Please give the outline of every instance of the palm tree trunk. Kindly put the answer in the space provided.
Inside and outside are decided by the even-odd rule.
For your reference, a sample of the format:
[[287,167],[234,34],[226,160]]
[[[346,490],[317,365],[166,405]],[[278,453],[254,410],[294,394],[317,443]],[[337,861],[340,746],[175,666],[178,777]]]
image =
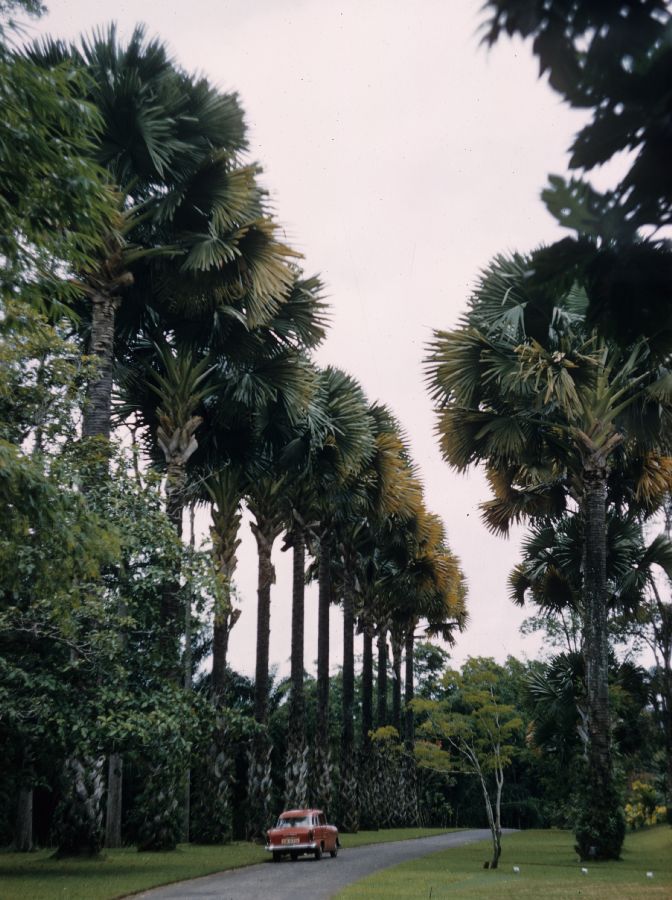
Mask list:
[[373,728],[373,638],[371,626],[365,621],[363,632],[362,686],[362,707],[361,716],[362,746],[367,746],[370,740],[369,735]]
[[417,771],[414,753],[415,736],[414,731],[414,713],[412,707],[414,695],[414,628],[411,622],[405,637],[405,681],[404,698],[405,704],[403,733],[404,737],[403,778],[405,817],[407,826],[416,826],[420,824],[420,817],[417,786]]
[[611,767],[609,701],[608,690],[608,645],[606,591],[606,479],[597,476],[590,479],[586,489],[585,513],[586,543],[586,570],[584,574],[584,650],[588,707],[589,749],[591,765],[596,773],[608,773]]
[[377,642],[377,703],[376,726],[378,728],[384,727],[387,723],[387,665],[388,653],[386,637],[387,633],[385,627],[381,625],[378,635]]
[[215,564],[219,573],[222,594],[214,610],[213,627],[212,687],[213,696],[219,701],[223,696],[226,686],[226,670],[229,639],[231,630],[239,618],[240,611],[233,608],[231,601],[231,588],[232,580],[237,564],[236,554],[240,541],[238,534],[241,516],[237,502],[235,508],[223,511],[213,505],[211,534]]
[[167,461],[166,494],[166,512],[179,538],[182,539],[183,527],[183,514],[185,499],[186,477],[186,466],[184,460],[172,458]]
[[273,544],[279,532],[269,520],[260,515],[256,515],[257,521],[250,524],[257,543],[258,553],[258,586],[257,631],[254,706],[254,713],[257,723],[266,724],[268,715],[269,671],[270,613],[271,588],[275,576],[271,557]]
[[[167,673],[174,681],[180,681],[179,660],[179,637],[182,630],[183,618],[180,614],[180,585],[177,575],[165,584],[161,592],[160,617],[161,630],[160,638],[164,660],[167,666]],[[166,484],[166,512],[180,541],[182,537],[182,526],[186,479],[185,465],[172,459],[168,461]]]
[[320,537],[320,553],[318,578],[319,582],[318,613],[318,648],[317,671],[317,733],[321,741],[328,742],[329,704],[329,621],[331,594],[331,551],[329,539],[325,533]]
[[329,814],[332,796],[332,773],[329,736],[329,619],[331,596],[331,548],[329,534],[325,531],[320,538],[319,558],[318,639],[317,681],[317,720],[314,763],[314,798],[316,805]]
[[304,684],[304,627],[305,587],[305,536],[301,527],[296,525],[293,532],[293,580],[291,642],[291,688],[289,718],[289,727],[291,736],[299,738],[302,745],[305,740],[305,707]]
[[303,808],[308,805],[309,795],[308,750],[305,735],[304,653],[305,559],[306,548],[303,527],[296,522],[292,532],[293,564],[292,617],[291,646],[291,686],[289,706],[289,722],[288,745],[285,773],[285,804],[287,808]]
[[365,599],[365,604],[362,616],[363,646],[362,675],[362,695],[359,779],[360,797],[360,827],[369,829],[378,827],[377,792],[379,786],[375,783],[374,758],[373,746],[370,736],[373,729],[373,628],[369,601]]
[[92,317],[89,353],[98,363],[97,371],[89,383],[83,414],[82,437],[102,436],[109,439],[111,427],[112,366],[116,310],[119,301],[102,292],[97,292],[91,296]]
[[606,560],[606,469],[602,464],[584,468],[584,492],[582,508],[584,519],[585,566],[583,586],[584,630],[583,648],[586,676],[588,743],[588,769],[586,790],[582,792],[582,809],[576,827],[577,849],[582,859],[608,859],[619,858],[624,834],[624,822],[613,778],[610,739],[610,721],[608,683],[608,657],[609,647],[607,619]]
[[393,664],[392,705],[392,725],[401,734],[401,679],[402,657],[402,640],[392,632],[391,637]]
[[[109,440],[111,429],[111,406],[113,355],[116,312],[119,300],[103,292],[96,292],[91,297],[91,308],[92,314],[89,353],[97,362],[98,367],[88,386],[83,410],[82,437],[87,438],[99,436]],[[123,764],[119,754],[111,754],[108,760],[105,839],[106,847],[121,847],[121,814],[122,810]]]
[[414,632],[412,627],[409,627],[405,641],[405,692],[404,737],[405,745],[407,752],[412,753],[414,745],[414,715],[411,704],[414,698]]
[[355,591],[354,574],[354,563],[346,552],[343,601],[343,677],[341,763],[341,823],[344,831],[355,834],[359,829],[359,807],[358,788],[354,752],[354,724],[353,719],[354,697],[354,595]]
[[343,651],[342,744],[343,750],[351,754],[354,744],[354,727],[353,718],[354,694],[354,573],[350,567],[346,556],[346,565],[343,601]]

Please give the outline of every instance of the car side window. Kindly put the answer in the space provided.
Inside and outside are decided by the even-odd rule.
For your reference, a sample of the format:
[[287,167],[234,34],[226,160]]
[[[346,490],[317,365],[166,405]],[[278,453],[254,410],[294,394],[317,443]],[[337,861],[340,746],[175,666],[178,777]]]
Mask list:
[[319,824],[322,825],[326,825],[326,818],[324,814],[321,814],[319,818]]

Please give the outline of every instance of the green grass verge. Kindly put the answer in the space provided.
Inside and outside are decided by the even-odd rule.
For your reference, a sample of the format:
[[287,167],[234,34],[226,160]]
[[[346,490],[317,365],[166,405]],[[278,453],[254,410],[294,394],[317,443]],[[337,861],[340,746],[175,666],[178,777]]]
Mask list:
[[[100,860],[77,859],[55,860],[51,849],[28,854],[0,852],[0,900],[110,900],[161,885],[266,861],[271,857],[261,846],[242,842],[222,846],[182,845],[172,853],[139,853],[133,848],[107,851]],[[424,837],[442,833],[444,829],[392,829],[341,836],[343,847],[354,847],[375,843]]]
[[[517,900],[559,900],[563,898],[588,897],[597,900],[638,900],[643,897],[672,898],[672,828],[660,827],[627,835],[622,861],[608,863],[580,864],[573,850],[573,839],[571,833],[559,831],[527,831],[504,837],[500,868],[493,871],[483,870],[483,862],[489,858],[490,843],[484,842],[444,851],[382,871],[358,882],[337,895],[338,900],[372,899],[435,900],[466,898],[509,898]],[[513,865],[520,866],[519,875],[513,872]],[[647,871],[653,871],[653,879],[646,878]],[[588,869],[587,875],[581,872],[582,866]]]

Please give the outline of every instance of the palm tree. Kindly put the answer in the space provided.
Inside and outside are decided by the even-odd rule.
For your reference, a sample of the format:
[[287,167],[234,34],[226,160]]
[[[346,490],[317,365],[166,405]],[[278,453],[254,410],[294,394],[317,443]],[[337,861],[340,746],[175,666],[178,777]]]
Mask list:
[[291,285],[291,272],[285,261],[294,254],[274,239],[275,226],[264,212],[263,192],[255,182],[259,167],[240,164],[240,153],[246,149],[245,126],[236,94],[221,94],[204,79],[191,77],[174,65],[163,43],[146,39],[143,26],[136,27],[126,47],[120,45],[114,24],[75,45],[46,38],[28,51],[32,60],[48,68],[68,59],[87,74],[88,99],[99,111],[104,123],[94,150],[95,159],[106,168],[119,200],[116,226],[105,236],[106,251],[94,269],[80,274],[80,286],[90,300],[88,351],[100,364],[90,383],[83,421],[83,436],[109,436],[114,355],[119,313],[123,333],[138,334],[148,302],[166,319],[199,306],[204,295],[225,315],[237,315],[253,325],[265,321]]
[[568,502],[576,505],[584,527],[582,602],[589,730],[589,783],[584,795],[588,807],[575,828],[581,857],[613,858],[619,855],[624,831],[613,783],[607,677],[606,513],[609,484],[624,505],[636,503],[649,511],[655,509],[672,483],[670,467],[662,460],[672,447],[672,377],[641,339],[625,350],[611,345],[588,328],[585,317],[587,305],[585,292],[573,286],[530,304],[527,285],[527,259],[517,255],[507,259],[499,256],[483,275],[460,327],[451,333],[436,332],[427,361],[431,393],[437,403],[442,452],[447,461],[461,472],[477,461],[486,463],[495,499],[484,505],[484,519],[492,530],[506,532],[511,522],[541,515],[558,514]]

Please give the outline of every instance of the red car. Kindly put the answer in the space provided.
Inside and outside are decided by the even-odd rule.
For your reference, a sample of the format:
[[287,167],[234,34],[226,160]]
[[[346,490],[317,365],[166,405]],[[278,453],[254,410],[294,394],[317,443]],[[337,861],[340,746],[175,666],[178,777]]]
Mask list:
[[335,826],[327,824],[325,815],[321,810],[313,809],[301,809],[282,812],[274,828],[268,830],[266,850],[272,852],[274,861],[280,861],[283,854],[290,856],[292,860],[296,860],[300,854],[313,854],[318,861],[326,851],[333,857],[337,856],[339,846],[338,831]]

